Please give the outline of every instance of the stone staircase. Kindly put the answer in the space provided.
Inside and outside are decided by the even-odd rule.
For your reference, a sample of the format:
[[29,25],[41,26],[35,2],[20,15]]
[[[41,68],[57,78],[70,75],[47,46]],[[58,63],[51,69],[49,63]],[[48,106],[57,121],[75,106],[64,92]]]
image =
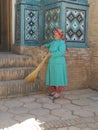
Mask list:
[[24,80],[25,77],[35,69],[35,67],[33,67],[33,62],[31,57],[23,55],[19,55],[10,53],[0,53],[0,98],[16,97],[17,96],[27,95],[32,93],[36,93],[37,92],[42,91],[41,82],[39,76],[36,81],[32,83],[26,83]]

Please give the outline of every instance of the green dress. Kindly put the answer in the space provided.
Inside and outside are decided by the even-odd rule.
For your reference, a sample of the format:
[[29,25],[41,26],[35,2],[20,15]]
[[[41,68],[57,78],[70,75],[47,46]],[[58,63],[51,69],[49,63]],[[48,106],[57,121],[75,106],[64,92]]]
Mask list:
[[55,40],[49,43],[45,44],[45,45],[48,49],[49,51],[52,55],[49,57],[48,62],[46,73],[46,85],[49,86],[55,86],[57,87],[62,86],[66,86],[68,85],[67,78],[66,62],[65,57],[66,48],[66,44],[65,41],[64,41],[60,39],[61,40]]

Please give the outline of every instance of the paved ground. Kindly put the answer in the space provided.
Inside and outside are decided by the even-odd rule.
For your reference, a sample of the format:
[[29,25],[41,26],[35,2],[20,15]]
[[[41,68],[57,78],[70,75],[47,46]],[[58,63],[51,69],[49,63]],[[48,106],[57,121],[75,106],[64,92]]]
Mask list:
[[0,100],[0,130],[98,130],[98,92],[94,91],[90,89],[82,89],[84,90],[80,90],[66,91],[62,93],[62,97],[59,99],[57,99],[53,104],[52,102],[47,95],[43,94],[34,95],[27,97],[20,97],[12,99],[6,99]]

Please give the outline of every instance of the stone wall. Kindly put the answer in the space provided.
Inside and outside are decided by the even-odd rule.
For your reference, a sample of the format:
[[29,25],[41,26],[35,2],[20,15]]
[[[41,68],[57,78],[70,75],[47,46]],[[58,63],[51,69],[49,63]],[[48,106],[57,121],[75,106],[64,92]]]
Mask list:
[[43,51],[43,50],[40,49],[42,48],[35,46],[19,46],[13,45],[12,49],[12,53],[13,52],[17,54],[24,54],[32,57],[32,59],[35,67],[36,65],[37,67],[38,63],[40,63],[45,55],[46,55],[47,51],[48,50]]
[[88,37],[89,41],[89,46],[91,50],[91,65],[90,63],[91,73],[90,78],[89,85],[91,88],[96,89],[98,90],[98,32],[97,34],[98,30],[98,0],[89,0],[90,7],[89,10],[89,36],[88,34],[89,38]]

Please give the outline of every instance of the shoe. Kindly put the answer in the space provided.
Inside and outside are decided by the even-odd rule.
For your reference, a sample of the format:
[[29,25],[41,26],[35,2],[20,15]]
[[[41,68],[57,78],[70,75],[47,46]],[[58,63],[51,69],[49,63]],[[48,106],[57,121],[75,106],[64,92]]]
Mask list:
[[55,94],[55,92],[51,92],[53,93],[48,94],[48,96],[54,96]]
[[52,96],[50,96],[50,99],[54,100],[60,98],[60,94],[56,93]]
[[53,96],[54,99],[56,99],[60,98],[60,94],[59,93],[55,93]]
[[56,99],[60,98],[60,94],[56,93],[54,95],[49,97],[52,101],[54,103]]

